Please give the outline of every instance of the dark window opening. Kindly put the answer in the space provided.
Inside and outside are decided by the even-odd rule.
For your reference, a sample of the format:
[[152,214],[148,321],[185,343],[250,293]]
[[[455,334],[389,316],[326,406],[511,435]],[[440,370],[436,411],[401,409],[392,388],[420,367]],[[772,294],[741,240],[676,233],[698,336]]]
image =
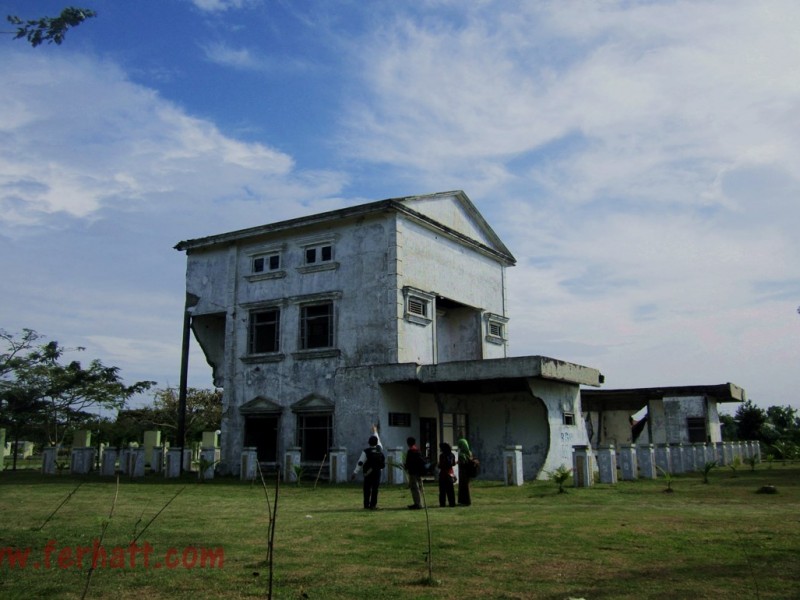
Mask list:
[[250,314],[250,338],[249,353],[252,354],[275,352],[279,351],[280,315],[280,309],[272,309],[264,311],[254,312]]
[[329,452],[332,441],[332,423],[333,419],[331,414],[298,414],[297,419],[297,443],[301,450],[301,461],[321,462]]
[[704,443],[707,441],[706,420],[702,417],[688,417],[687,422],[688,437],[690,443]]
[[411,427],[411,413],[404,413],[390,412],[388,416],[389,418],[389,426],[396,427]]
[[327,348],[333,346],[333,303],[325,303],[316,305],[304,306],[301,310],[301,349]]
[[244,447],[255,447],[257,451],[258,460],[262,462],[276,462],[277,458],[278,426],[278,416],[248,416],[245,418],[244,439]]

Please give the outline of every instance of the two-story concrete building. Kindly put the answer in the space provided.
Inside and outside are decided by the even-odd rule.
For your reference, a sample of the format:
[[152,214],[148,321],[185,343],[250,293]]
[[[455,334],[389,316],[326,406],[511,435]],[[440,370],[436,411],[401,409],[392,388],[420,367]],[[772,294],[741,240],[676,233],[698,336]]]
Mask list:
[[571,445],[588,443],[581,416],[579,385],[599,386],[603,376],[595,369],[539,356],[508,358],[509,321],[506,293],[507,270],[516,260],[462,191],[391,199],[178,243],[176,248],[187,253],[186,287],[192,330],[213,370],[215,385],[223,388],[222,469],[237,472],[243,447],[256,447],[262,463],[279,463],[287,449],[299,447],[303,465],[317,467],[332,447],[345,448],[352,466],[365,443],[371,423],[378,423],[384,447],[404,447],[406,436],[414,435],[433,457],[440,441],[453,442],[460,433],[466,435],[482,461],[483,477],[503,479],[503,450],[510,445],[521,445],[526,480],[571,461]]

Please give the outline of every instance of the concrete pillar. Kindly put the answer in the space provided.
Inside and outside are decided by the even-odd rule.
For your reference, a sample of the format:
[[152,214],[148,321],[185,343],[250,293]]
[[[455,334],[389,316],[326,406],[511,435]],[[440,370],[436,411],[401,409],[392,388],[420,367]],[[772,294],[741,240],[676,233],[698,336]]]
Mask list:
[[128,473],[129,465],[128,455],[131,449],[128,447],[122,447],[119,452],[119,469],[120,473],[124,475]]
[[636,446],[636,453],[640,476],[645,479],[657,479],[657,473],[654,448],[653,444],[641,444]]
[[5,428],[0,428],[0,470],[2,470],[4,465],[4,461],[6,454],[6,432]]
[[686,471],[683,464],[683,443],[674,443],[670,445],[670,465],[672,474],[680,474]]
[[631,444],[622,444],[620,447],[619,456],[619,460],[622,479],[628,481],[638,479],[638,464],[635,446]]
[[91,441],[91,431],[87,430],[76,430],[73,434],[72,448],[86,448],[92,446]]
[[756,459],[756,462],[760,463],[762,459],[761,454],[761,450],[759,441],[750,441],[751,447],[754,455]]
[[524,484],[523,470],[522,445],[511,445],[505,447],[504,454],[504,479],[505,485],[509,486],[513,485],[520,486]]
[[743,450],[744,442],[737,442],[735,445],[734,459],[737,455],[742,461],[744,455]]
[[593,485],[593,473],[592,454],[591,447],[586,445],[575,445],[573,448],[573,478],[575,487],[589,487]]
[[742,451],[744,454],[744,458],[745,462],[749,461],[753,456],[753,446],[748,442],[743,442]]
[[82,475],[90,473],[94,464],[95,449],[90,447],[84,447],[78,448],[74,447],[71,451],[70,458],[70,473]]
[[117,469],[116,461],[117,463],[118,450],[117,448],[107,447],[102,454],[100,472],[100,476],[115,476]]
[[135,448],[130,448],[127,454],[127,473],[130,477],[135,478],[143,477],[145,474],[145,465],[146,453],[144,447],[137,447]]
[[57,451],[58,451],[57,447],[51,447],[43,448],[42,455],[42,474],[55,474],[56,472]]
[[334,447],[329,450],[330,462],[330,481],[333,483],[340,483],[348,481],[349,475],[347,461],[347,449],[342,447]]
[[616,484],[617,480],[616,453],[614,444],[599,446],[597,450],[597,461],[601,483]]
[[208,448],[219,448],[220,445],[219,440],[219,433],[215,431],[206,431],[202,432],[201,441],[201,446],[203,449]]
[[291,447],[285,452],[284,459],[284,482],[297,482],[297,476],[294,467],[301,465],[301,447]]
[[171,448],[167,451],[164,473],[166,478],[178,478],[181,473],[181,465],[183,458],[183,449],[179,447]]
[[144,432],[143,437],[143,442],[142,446],[146,449],[147,454],[146,459],[146,465],[153,469],[152,461],[153,457],[152,450],[157,447],[161,447],[161,432],[158,430],[149,430]]
[[150,451],[150,461],[149,465],[153,473],[161,473],[164,467],[164,463],[166,451],[164,446],[154,446]]
[[726,457],[725,448],[725,442],[715,442],[711,444],[714,448],[715,452],[715,459],[717,462],[718,466],[726,466],[733,463],[732,457]]
[[717,460],[716,453],[716,449],[714,444],[710,443],[705,443],[706,462],[714,462]]
[[184,448],[182,452],[183,470],[185,472],[193,472],[194,456],[194,448]]
[[695,452],[692,444],[682,444],[681,447],[682,451],[682,455],[683,467],[685,472],[692,472],[697,470],[695,462]]
[[697,471],[702,471],[706,462],[706,452],[705,443],[694,443],[693,445],[695,453],[695,466]]
[[244,447],[242,450],[241,456],[240,479],[244,481],[251,481],[259,477],[258,468],[257,447]]
[[398,447],[391,449],[386,449],[386,467],[381,478],[390,484],[401,485],[406,482],[405,471],[401,468],[395,465],[403,465],[403,447]]
[[671,461],[669,444],[663,443],[658,443],[655,448],[655,457],[656,467],[667,473],[671,473]]
[[204,480],[209,479],[213,480],[216,462],[216,447],[210,447],[208,448],[203,448],[200,453],[200,465],[198,468],[198,478]]

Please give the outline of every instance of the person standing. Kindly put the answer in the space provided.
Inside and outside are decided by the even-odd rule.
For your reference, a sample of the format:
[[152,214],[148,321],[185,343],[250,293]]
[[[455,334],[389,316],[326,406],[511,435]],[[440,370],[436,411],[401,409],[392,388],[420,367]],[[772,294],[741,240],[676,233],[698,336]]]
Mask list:
[[439,472],[438,476],[439,490],[439,507],[445,507],[447,502],[451,508],[456,505],[455,498],[454,483],[455,477],[453,468],[456,462],[451,446],[447,442],[442,442],[439,447],[441,451],[439,457],[437,465]]
[[352,474],[351,480],[355,478],[359,473],[363,473],[363,499],[364,509],[377,510],[378,494],[382,471],[385,466],[385,458],[377,431],[377,427],[373,425],[372,430],[372,434],[369,438],[368,443],[368,447],[363,450],[360,456],[355,469]]
[[458,504],[464,506],[471,506],[471,496],[469,484],[470,480],[471,463],[473,456],[468,441],[462,436],[457,442],[458,452],[459,477],[458,490]]
[[423,508],[421,499],[422,477],[425,471],[425,461],[417,445],[414,437],[407,437],[407,443],[408,449],[406,454],[404,466],[407,474],[409,488],[411,492],[413,503],[407,507],[410,509],[415,510]]

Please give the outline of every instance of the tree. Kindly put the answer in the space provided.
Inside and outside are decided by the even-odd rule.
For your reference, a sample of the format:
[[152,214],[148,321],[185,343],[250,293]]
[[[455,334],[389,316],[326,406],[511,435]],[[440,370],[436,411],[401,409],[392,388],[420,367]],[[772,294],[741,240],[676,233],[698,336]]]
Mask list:
[[38,19],[24,21],[17,16],[7,15],[8,22],[18,27],[13,39],[26,38],[33,48],[45,42],[60,45],[63,41],[67,31],[71,27],[76,27],[89,18],[95,17],[97,14],[94,10],[82,8],[68,7],[63,10],[58,17],[45,17]]
[[[220,428],[222,416],[222,391],[216,390],[189,388],[187,392],[186,405],[186,418],[185,427],[187,440],[197,439],[203,431],[215,431]],[[167,430],[171,433],[172,441],[179,445],[183,445],[177,440],[178,424],[179,390],[175,388],[169,387],[156,390],[154,394],[154,423],[156,427]]]
[[754,404],[750,399],[739,406],[734,417],[738,427],[738,440],[762,440],[762,426],[767,420],[767,415],[765,411]]
[[77,360],[62,365],[61,358],[67,350],[54,341],[35,346],[40,337],[34,330],[25,329],[19,338],[5,332],[0,332],[0,338],[6,345],[6,351],[0,354],[0,422],[8,424],[16,435],[35,426],[43,433],[43,438],[52,445],[61,444],[70,427],[93,417],[89,410],[97,408],[121,409],[129,398],[150,388],[155,382],[143,380],[127,387],[121,380],[118,367],[107,367],[98,360],[92,360],[86,368]]

